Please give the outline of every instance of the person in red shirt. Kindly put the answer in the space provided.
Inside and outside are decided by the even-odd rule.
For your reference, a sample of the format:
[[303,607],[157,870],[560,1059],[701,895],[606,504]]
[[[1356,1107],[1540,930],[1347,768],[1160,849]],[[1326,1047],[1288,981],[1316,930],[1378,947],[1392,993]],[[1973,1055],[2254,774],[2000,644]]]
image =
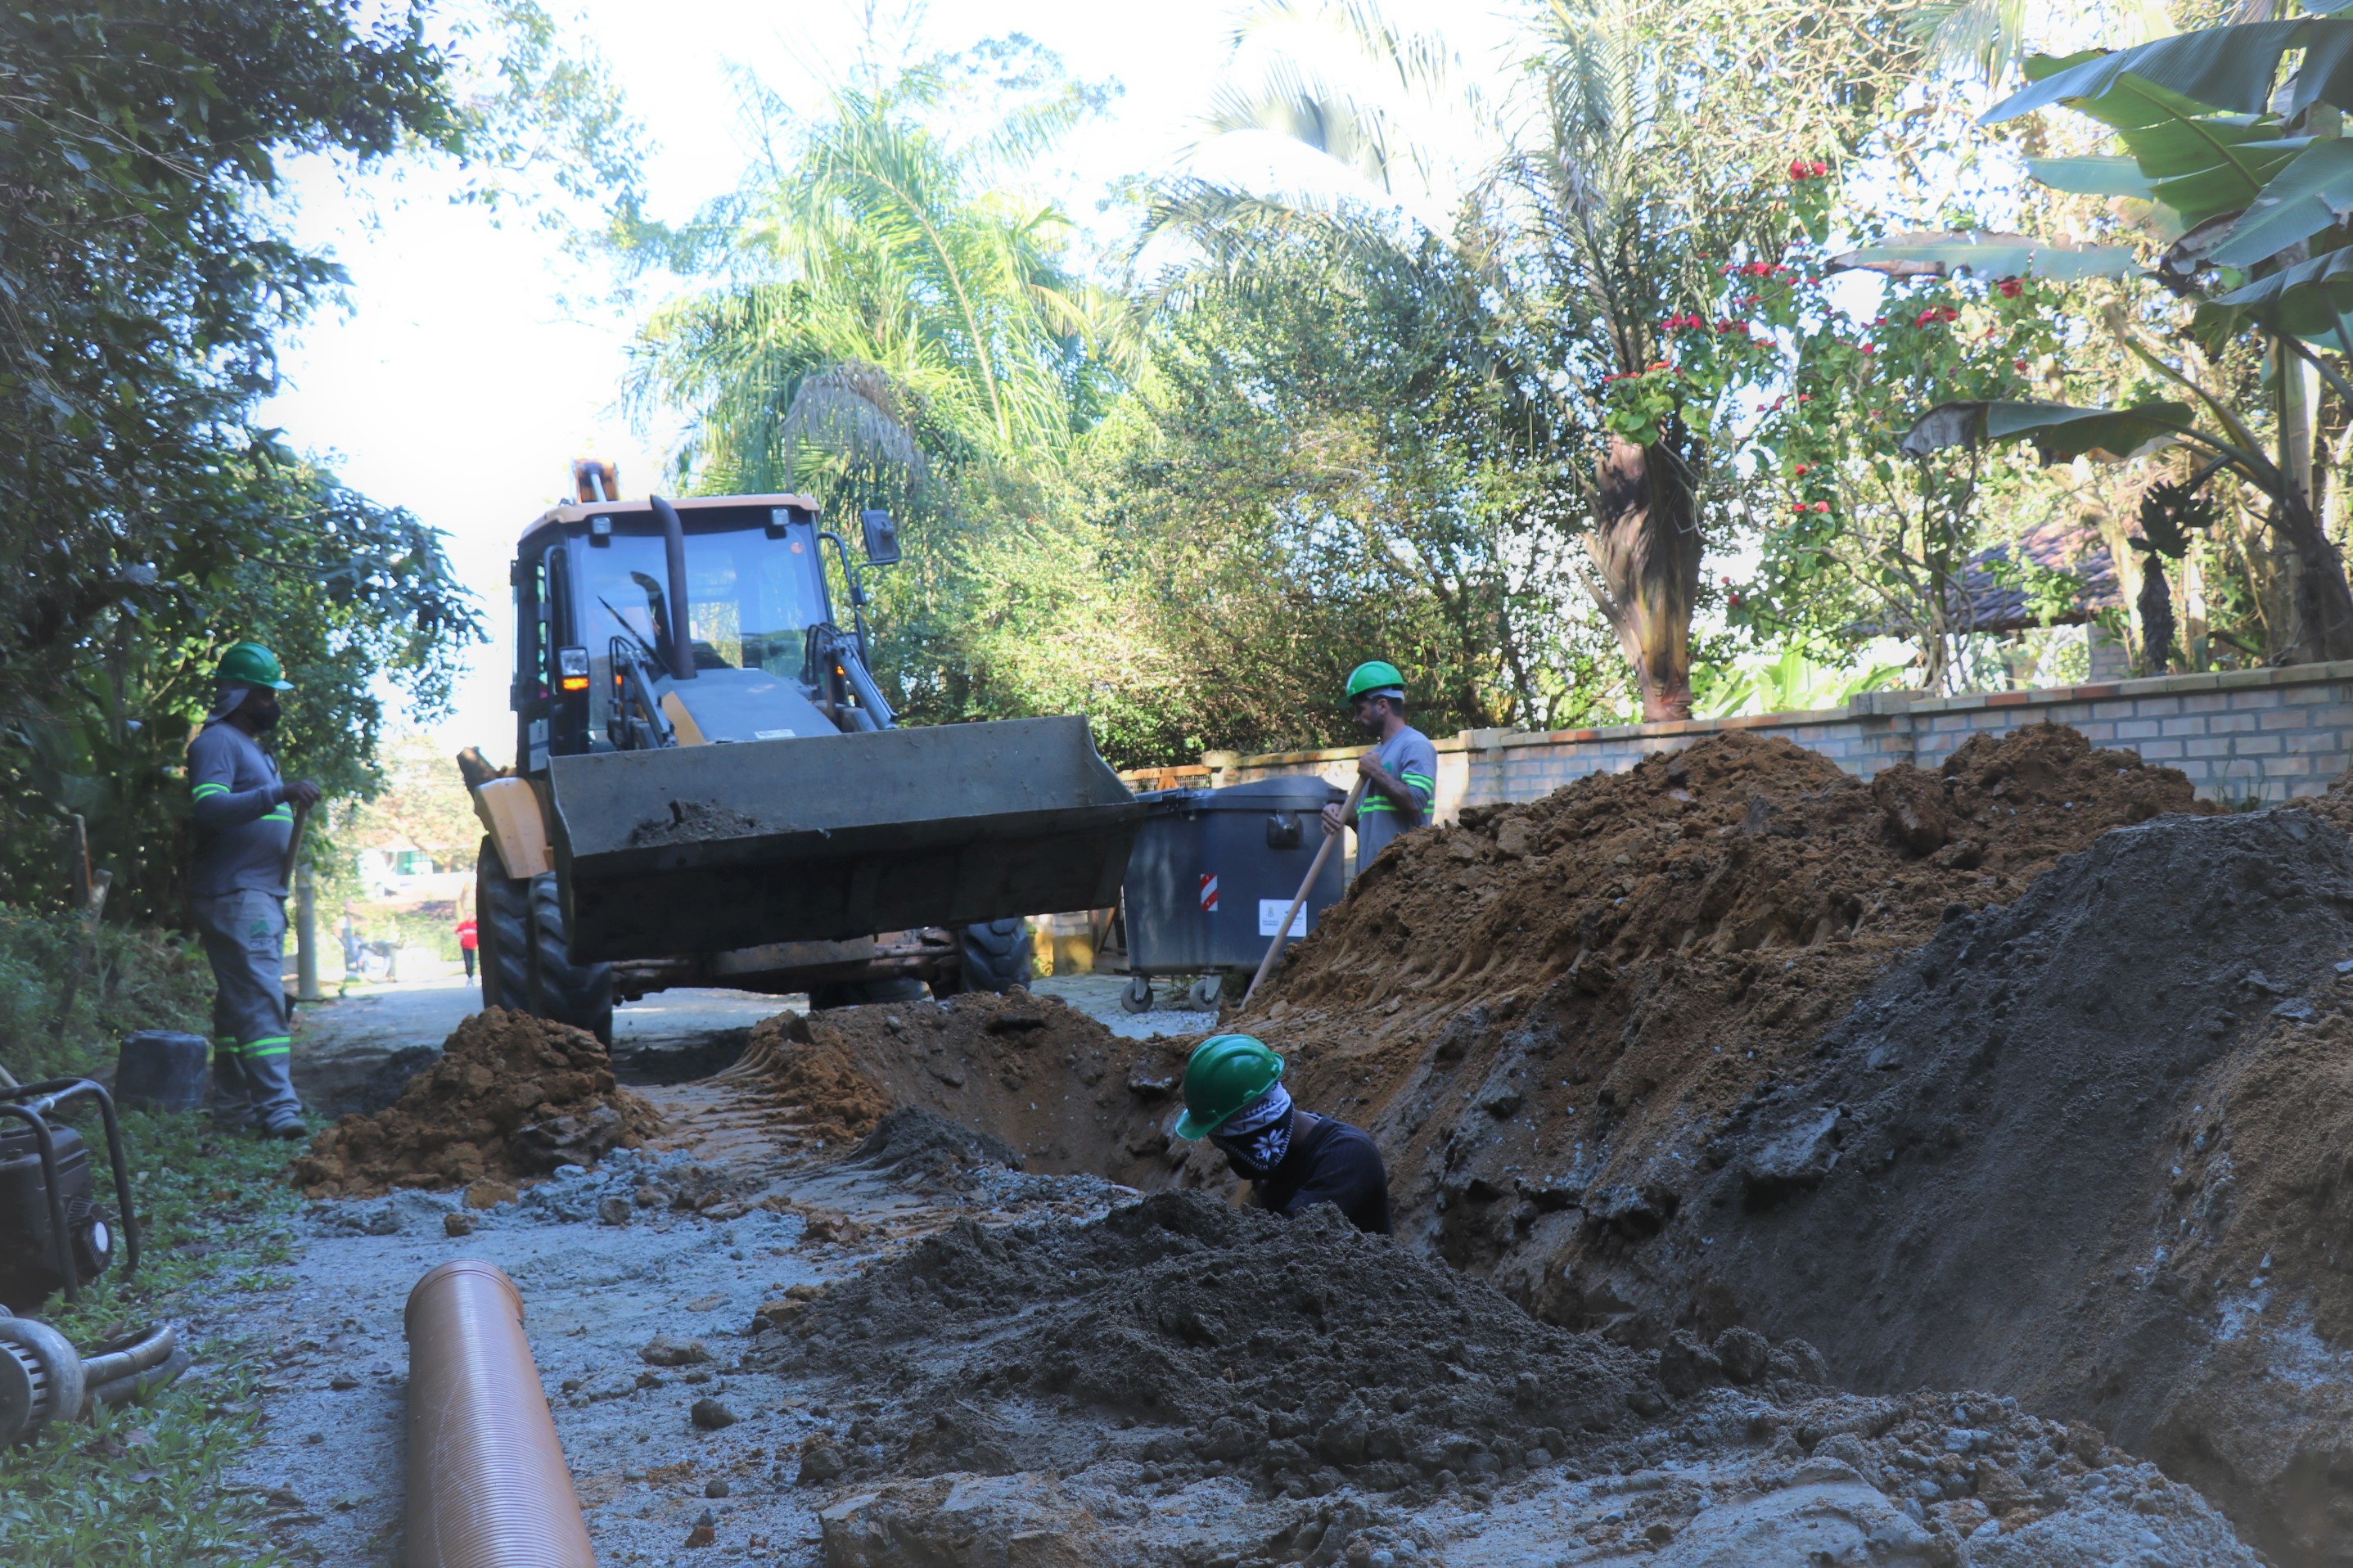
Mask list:
[[476,920],[470,914],[459,921],[455,929],[469,983],[476,979],[476,956],[478,942],[478,929]]

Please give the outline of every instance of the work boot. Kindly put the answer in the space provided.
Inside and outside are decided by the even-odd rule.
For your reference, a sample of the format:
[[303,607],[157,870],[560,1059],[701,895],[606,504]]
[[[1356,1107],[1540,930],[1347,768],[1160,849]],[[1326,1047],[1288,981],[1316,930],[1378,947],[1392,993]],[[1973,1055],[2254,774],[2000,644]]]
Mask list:
[[282,1037],[249,1043],[241,1053],[241,1062],[255,1121],[267,1136],[289,1139],[305,1136],[301,1108],[290,1078],[290,1041]]
[[233,1132],[248,1131],[254,1126],[255,1119],[240,1052],[233,1039],[216,1042],[212,1060],[212,1086],[208,1114],[213,1125],[221,1131]]

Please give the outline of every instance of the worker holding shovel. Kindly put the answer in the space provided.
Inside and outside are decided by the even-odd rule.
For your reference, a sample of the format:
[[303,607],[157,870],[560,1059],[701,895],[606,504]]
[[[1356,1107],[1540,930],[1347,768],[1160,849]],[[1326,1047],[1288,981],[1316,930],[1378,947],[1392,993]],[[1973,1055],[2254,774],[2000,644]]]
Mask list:
[[1362,1231],[1393,1235],[1385,1167],[1372,1138],[1353,1125],[1296,1108],[1281,1082],[1284,1060],[1258,1038],[1229,1033],[1206,1039],[1189,1057],[1182,1086],[1186,1109],[1174,1128],[1179,1138],[1209,1140],[1225,1154],[1234,1173],[1253,1184],[1256,1205],[1289,1218],[1318,1204],[1331,1204]]
[[227,650],[216,669],[216,699],[187,753],[195,841],[189,883],[192,914],[216,979],[213,1115],[219,1125],[291,1139],[306,1134],[290,1074],[290,1037],[283,981],[287,884],[298,810],[315,805],[322,792],[309,780],[285,781],[259,739],[280,720],[279,692],[291,689],[274,653],[257,644],[242,641]]
[[1357,728],[1377,742],[1358,760],[1360,782],[1353,809],[1336,804],[1324,806],[1322,819],[1325,834],[1336,837],[1346,827],[1355,827],[1357,837],[1356,871],[1360,875],[1395,837],[1430,822],[1435,790],[1436,753],[1430,740],[1406,722],[1404,679],[1395,665],[1377,660],[1360,664],[1349,676],[1345,691]]

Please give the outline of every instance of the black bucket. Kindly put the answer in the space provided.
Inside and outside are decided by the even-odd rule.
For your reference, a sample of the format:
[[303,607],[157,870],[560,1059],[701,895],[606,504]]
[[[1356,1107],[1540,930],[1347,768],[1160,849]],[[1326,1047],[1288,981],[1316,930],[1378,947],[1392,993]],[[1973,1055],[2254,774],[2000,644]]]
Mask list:
[[193,1111],[202,1104],[209,1043],[203,1037],[181,1032],[149,1030],[126,1035],[121,1043],[113,1091],[117,1105],[172,1112]]

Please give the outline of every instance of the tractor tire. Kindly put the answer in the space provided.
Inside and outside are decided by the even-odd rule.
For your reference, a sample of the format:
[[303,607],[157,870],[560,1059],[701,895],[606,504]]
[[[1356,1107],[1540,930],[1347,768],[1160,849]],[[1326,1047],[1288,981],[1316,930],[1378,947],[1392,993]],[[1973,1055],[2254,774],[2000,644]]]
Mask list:
[[508,877],[493,841],[485,836],[479,851],[475,900],[479,972],[482,1006],[530,1011],[531,993],[530,955],[530,890],[526,881]]
[[953,983],[934,983],[934,990],[940,995],[979,992],[1002,993],[1027,988],[1033,973],[1034,937],[1025,920],[1008,919],[973,924],[956,930],[962,962]]
[[532,879],[529,885],[532,982],[530,1012],[538,1016],[586,1030],[609,1047],[612,1043],[614,986],[609,963],[576,963],[568,956],[565,921],[555,878],[552,871]]
[[929,994],[923,982],[910,977],[865,981],[838,982],[813,985],[808,992],[811,1011],[867,1005],[926,1000]]

